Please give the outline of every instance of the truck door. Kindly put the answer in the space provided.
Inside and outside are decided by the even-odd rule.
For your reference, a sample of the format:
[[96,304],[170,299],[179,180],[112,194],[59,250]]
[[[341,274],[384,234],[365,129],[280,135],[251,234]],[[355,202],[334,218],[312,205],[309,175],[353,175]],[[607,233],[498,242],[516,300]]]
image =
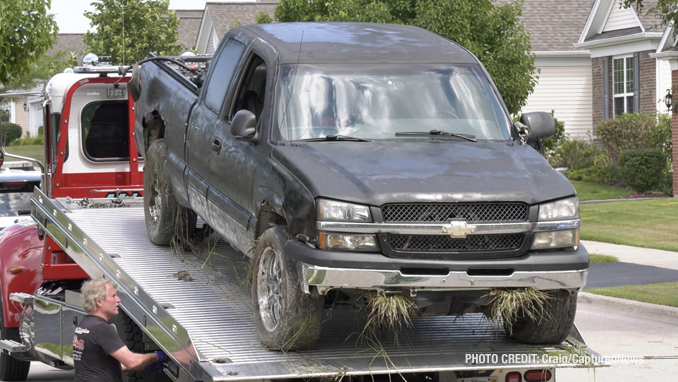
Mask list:
[[[207,194],[209,185],[211,158],[219,153],[212,149],[217,132],[223,128],[223,110],[228,102],[230,95],[229,88],[245,48],[243,44],[231,38],[223,44],[220,51],[216,54],[209,77],[205,83],[201,98],[191,113],[187,134],[186,155],[189,170],[186,176],[188,195],[192,208],[202,217],[206,220],[211,220],[207,203]],[[214,222],[209,223],[214,227]]]
[[[259,148],[264,145],[236,140],[231,133],[231,121],[237,111],[247,109],[254,113],[261,127],[261,118],[264,105],[267,76],[267,66],[262,58],[254,54],[247,59],[245,70],[241,72],[230,104],[220,121],[219,127],[215,132],[211,148],[209,183],[213,186],[208,193],[210,211],[218,222],[229,218],[238,222],[237,227],[231,226],[229,242],[240,250],[248,250],[254,238],[254,216],[255,208],[251,199],[253,178],[257,168],[264,164]],[[235,227],[237,232],[232,231]]]

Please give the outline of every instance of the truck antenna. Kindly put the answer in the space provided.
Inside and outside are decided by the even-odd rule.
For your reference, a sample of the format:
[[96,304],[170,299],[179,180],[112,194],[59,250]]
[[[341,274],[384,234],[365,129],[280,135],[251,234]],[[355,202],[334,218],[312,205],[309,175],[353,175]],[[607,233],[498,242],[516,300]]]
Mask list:
[[[298,54],[298,57],[294,73],[292,85],[289,92],[286,102],[281,125],[278,130],[278,134],[280,134],[280,129],[286,121],[286,116],[288,107],[294,88],[296,81],[296,77],[298,70],[302,48],[303,43],[304,31],[302,30]],[[277,142],[278,137],[276,137]]]

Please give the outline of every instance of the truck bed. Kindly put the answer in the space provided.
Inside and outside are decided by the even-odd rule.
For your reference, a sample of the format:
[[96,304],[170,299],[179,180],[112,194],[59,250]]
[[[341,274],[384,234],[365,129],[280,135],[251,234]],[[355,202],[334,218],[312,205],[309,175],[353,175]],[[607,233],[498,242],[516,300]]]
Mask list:
[[[268,351],[261,346],[254,323],[248,283],[246,279],[248,258],[214,235],[206,242],[212,249],[203,247],[199,257],[190,252],[173,253],[171,248],[153,245],[147,238],[142,200],[123,199],[128,206],[123,208],[83,208],[70,199],[50,200],[36,188],[32,202],[33,216],[42,228],[59,243],[78,264],[94,278],[106,277],[116,282],[124,310],[166,351],[174,353],[176,360],[184,364],[184,371],[198,380],[225,381],[380,374],[517,368],[572,367],[588,366],[578,362],[541,362],[543,354],[567,356],[573,354],[572,345],[583,355],[595,355],[584,343],[575,328],[565,345],[553,347],[525,345],[506,338],[500,325],[489,322],[478,313],[459,316],[414,318],[412,328],[403,330],[397,343],[389,336],[383,336],[378,347],[360,336],[365,320],[364,312],[349,310],[326,310],[320,338],[313,350],[294,352]],[[466,363],[466,354],[497,354],[499,362],[478,364]],[[505,362],[503,354],[532,354],[537,361],[528,363]],[[188,272],[193,281],[179,280],[177,274],[182,271]],[[111,200],[96,200],[104,205]]]

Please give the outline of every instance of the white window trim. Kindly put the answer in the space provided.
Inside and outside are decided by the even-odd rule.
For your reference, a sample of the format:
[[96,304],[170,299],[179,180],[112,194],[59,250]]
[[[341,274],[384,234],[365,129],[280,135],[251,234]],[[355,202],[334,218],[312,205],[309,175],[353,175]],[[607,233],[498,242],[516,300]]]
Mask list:
[[[628,79],[626,78],[627,74],[627,70],[626,59],[631,58],[632,62],[634,57],[631,53],[631,55],[612,56],[612,83],[613,105],[612,103],[613,111],[613,119],[616,115],[614,108],[615,103],[613,102],[617,98],[624,98],[624,113],[627,113],[627,106],[626,97],[633,97],[635,92],[615,93],[615,65],[614,67],[615,60],[621,59],[623,63],[623,67],[624,79],[623,83],[624,85],[624,90],[626,90]],[[634,72],[638,69],[634,67]],[[631,80],[633,83],[633,78]]]

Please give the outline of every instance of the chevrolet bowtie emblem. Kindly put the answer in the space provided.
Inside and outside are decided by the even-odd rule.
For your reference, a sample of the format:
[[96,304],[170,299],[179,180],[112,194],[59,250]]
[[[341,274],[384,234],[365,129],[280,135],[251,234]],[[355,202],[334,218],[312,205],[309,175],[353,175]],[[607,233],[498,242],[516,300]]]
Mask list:
[[448,234],[452,237],[457,238],[463,238],[470,234],[475,232],[477,227],[474,225],[470,225],[463,221],[451,221],[448,225],[443,226],[441,233]]

